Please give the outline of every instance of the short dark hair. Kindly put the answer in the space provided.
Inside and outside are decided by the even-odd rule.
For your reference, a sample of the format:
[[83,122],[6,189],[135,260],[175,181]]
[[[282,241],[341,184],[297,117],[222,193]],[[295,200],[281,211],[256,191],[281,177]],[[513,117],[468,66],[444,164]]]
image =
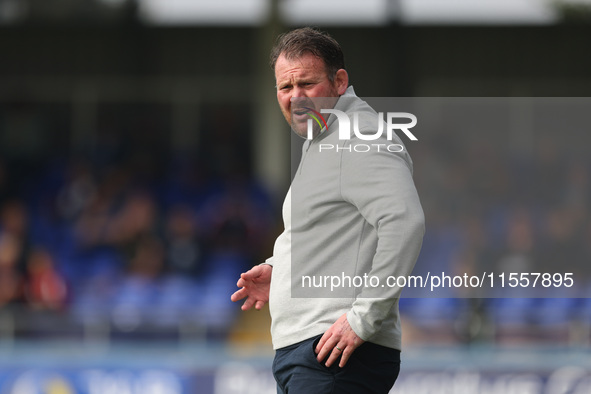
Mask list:
[[319,58],[324,61],[329,80],[333,81],[337,71],[340,69],[345,69],[344,55],[338,42],[327,33],[310,27],[305,27],[290,31],[279,36],[271,52],[270,61],[270,66],[274,70],[278,58],[282,54],[289,60],[296,59],[306,54],[311,54]]

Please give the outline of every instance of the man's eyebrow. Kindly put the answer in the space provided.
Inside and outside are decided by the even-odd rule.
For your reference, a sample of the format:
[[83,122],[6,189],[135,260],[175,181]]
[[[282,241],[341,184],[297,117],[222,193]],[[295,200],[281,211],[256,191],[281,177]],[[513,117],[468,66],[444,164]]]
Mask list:
[[304,83],[314,83],[318,82],[319,77],[318,76],[310,75],[303,75],[305,76],[295,77],[293,79],[285,80],[278,82],[276,82],[275,87],[276,89],[280,86],[287,86],[292,85],[296,85]]

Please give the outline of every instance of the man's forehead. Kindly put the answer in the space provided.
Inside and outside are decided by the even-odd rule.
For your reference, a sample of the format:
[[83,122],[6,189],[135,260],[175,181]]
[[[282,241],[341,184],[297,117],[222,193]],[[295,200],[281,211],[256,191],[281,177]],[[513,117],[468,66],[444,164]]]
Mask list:
[[299,75],[303,75],[321,72],[322,73],[326,72],[323,60],[311,54],[308,53],[301,56],[293,58],[288,58],[283,54],[280,55],[275,66],[275,73],[278,78],[284,74],[290,74],[295,73]]

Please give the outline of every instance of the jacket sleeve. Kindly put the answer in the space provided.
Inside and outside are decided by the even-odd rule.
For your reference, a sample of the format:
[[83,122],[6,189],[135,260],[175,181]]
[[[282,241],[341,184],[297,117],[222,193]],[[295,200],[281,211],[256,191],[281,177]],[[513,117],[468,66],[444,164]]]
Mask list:
[[367,222],[376,230],[378,240],[369,275],[379,277],[381,285],[377,288],[364,288],[356,298],[347,316],[348,321],[355,333],[364,340],[368,340],[379,330],[382,323],[391,311],[400,295],[401,288],[387,286],[386,279],[390,276],[408,276],[412,271],[421,248],[424,231],[424,215],[412,177],[412,165],[409,157],[405,151],[396,153],[390,152],[385,147],[391,141],[387,141],[377,152],[344,153],[342,157],[341,174],[341,193],[344,200],[354,205]]

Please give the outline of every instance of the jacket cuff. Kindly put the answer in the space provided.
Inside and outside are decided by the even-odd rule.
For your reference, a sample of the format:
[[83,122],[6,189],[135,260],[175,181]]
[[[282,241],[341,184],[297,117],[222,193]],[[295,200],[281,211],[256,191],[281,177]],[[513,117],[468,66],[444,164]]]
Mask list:
[[369,324],[362,319],[356,314],[352,310],[347,313],[347,319],[349,324],[353,330],[362,340],[367,341],[373,336],[374,332],[374,328]]

